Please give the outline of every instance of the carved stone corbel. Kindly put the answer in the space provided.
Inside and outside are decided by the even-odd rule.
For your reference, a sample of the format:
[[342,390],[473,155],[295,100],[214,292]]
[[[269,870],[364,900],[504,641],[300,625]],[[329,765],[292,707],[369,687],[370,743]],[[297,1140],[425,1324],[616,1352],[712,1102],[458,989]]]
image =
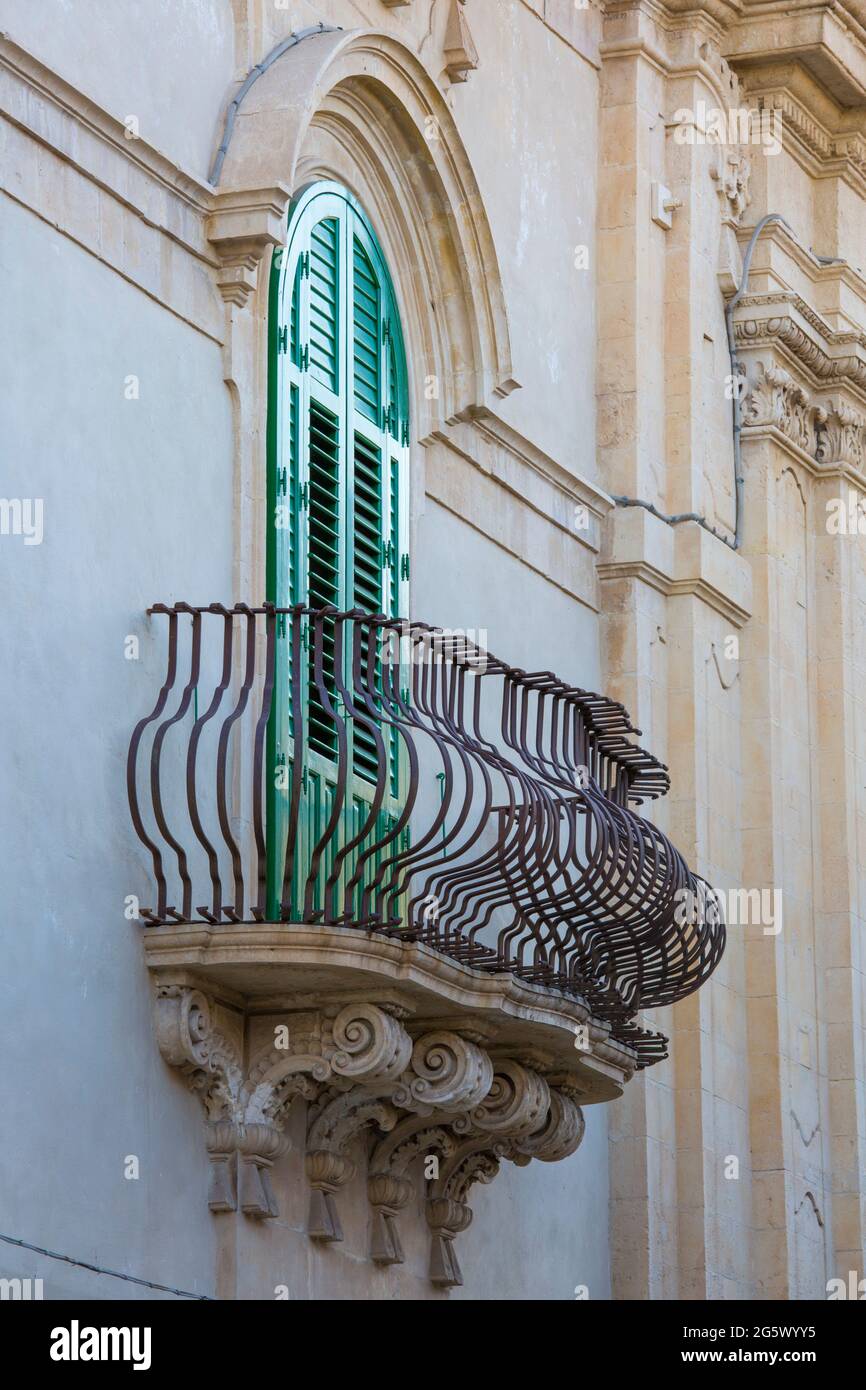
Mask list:
[[434,1181],[427,1202],[427,1220],[432,1236],[429,1278],[436,1287],[448,1288],[463,1284],[462,1275],[453,1242],[471,1224],[473,1213],[466,1200],[470,1188],[475,1182],[491,1183],[498,1173],[501,1158],[509,1155],[509,1142],[506,1138],[474,1134],[465,1138],[445,1161],[439,1178]]
[[[180,1069],[192,1091],[199,1096],[206,1114],[206,1145],[210,1160],[209,1207],[214,1212],[234,1211],[237,1205],[236,1158],[243,1128],[243,1070],[239,1043],[215,1027],[213,1004],[201,991],[171,985],[158,987],[156,1002],[156,1034],[161,1053],[168,1063]],[[264,1147],[274,1147],[261,1132],[256,1138]],[[254,1156],[248,1151],[246,1160],[254,1162]]]
[[[334,1032],[345,1044],[349,1033],[354,1047],[351,1055],[342,1053],[331,1060],[335,1071],[339,1065],[342,1075],[352,1074],[360,1083],[345,1094],[332,1096],[311,1115],[307,1141],[307,1174],[312,1188],[308,1232],[315,1239],[328,1242],[343,1240],[342,1229],[335,1201],[337,1190],[353,1177],[354,1167],[345,1150],[361,1130],[370,1124],[385,1133],[397,1124],[402,1110],[426,1116],[446,1110],[449,1114],[471,1109],[487,1095],[493,1080],[493,1065],[487,1054],[472,1041],[445,1030],[427,1034],[414,1043],[398,1021],[383,1014],[379,1025],[368,1009],[362,1027],[360,1017],[336,1022]],[[393,1219],[403,1188],[382,1182],[378,1188]],[[384,1250],[393,1234],[393,1249],[400,1249],[395,1227],[386,1223],[384,1212],[378,1228]]]
[[436,1031],[422,1036],[413,1046],[411,1064],[394,1095],[395,1103],[403,1108],[417,1110],[429,1114],[435,1111],[456,1112],[478,1105],[488,1094],[493,1083],[494,1069],[491,1057],[469,1038],[450,1031]]
[[376,1263],[389,1265],[403,1262],[404,1256],[396,1218],[408,1202],[412,1192],[412,1185],[405,1173],[418,1158],[452,1154],[460,1141],[448,1124],[447,1114],[436,1121],[427,1116],[411,1115],[404,1119],[376,1147],[371,1157],[368,1180],[368,1198],[373,1209],[371,1257]]
[[342,1241],[343,1233],[335,1201],[336,1191],[354,1176],[355,1166],[344,1151],[354,1137],[368,1125],[375,1125],[381,1132],[393,1128],[399,1117],[398,1109],[383,1096],[372,1094],[361,1085],[330,1100],[314,1119],[308,1130],[306,1168],[311,1191],[308,1231],[311,1238],[325,1242]]
[[546,1162],[557,1162],[569,1156],[579,1148],[585,1134],[585,1121],[583,1112],[568,1084],[552,1077],[549,1092],[550,1102],[543,1124],[529,1135],[518,1136],[513,1143],[511,1157],[514,1162],[522,1165],[534,1158]]
[[[400,1002],[327,1003],[250,1020],[192,987],[159,983],[156,997],[157,1037],[165,1061],[180,1069],[205,1110],[205,1143],[210,1161],[209,1207],[215,1212],[241,1212],[260,1220],[278,1215],[269,1169],[289,1146],[282,1129],[296,1096],[309,1101],[305,1166],[311,1189],[308,1233],[324,1243],[343,1239],[335,1197],[356,1172],[349,1146],[366,1128],[378,1137],[368,1166],[367,1191],[373,1211],[371,1255],[385,1266],[404,1260],[396,1219],[414,1191],[409,1169],[416,1159],[437,1156],[425,1207],[432,1240],[430,1275],[437,1287],[448,1288],[463,1281],[453,1244],[473,1219],[466,1197],[473,1183],[493,1181],[503,1157],[521,1166],[534,1158],[553,1162],[575,1151],[583,1136],[583,1118],[569,1074],[547,1075],[546,1053],[528,1053],[519,1062],[502,1047],[492,1057],[486,1047],[495,1032],[466,1021],[458,1033],[448,1017],[414,1040],[403,1023],[410,1011]],[[248,1068],[244,1066],[246,1027],[256,1042]]]
[[478,54],[466,19],[465,8],[466,0],[451,0],[451,6],[445,33],[443,46],[446,72],[452,83],[465,82],[468,78],[469,73],[478,67]]
[[272,187],[248,190],[238,189],[221,190],[214,194],[213,210],[206,220],[206,234],[216,253],[219,263],[216,278],[221,295],[226,302],[241,307],[245,305],[257,282],[257,268],[268,248],[284,244],[286,235],[286,213],[291,191],[281,183]]
[[[551,1091],[547,1081],[536,1071],[509,1057],[488,1059],[474,1096],[468,1085],[456,1086],[453,1066],[440,1059],[439,1070],[452,1074],[451,1089],[439,1091],[447,1106],[403,1119],[374,1149],[369,1166],[368,1195],[373,1210],[371,1257],[384,1266],[402,1262],[403,1254],[396,1218],[411,1197],[412,1185],[406,1174],[414,1160],[436,1154],[439,1170],[433,1179],[425,1209],[432,1236],[430,1278],[437,1286],[447,1288],[463,1282],[453,1241],[470,1223],[473,1215],[465,1199],[470,1186],[477,1181],[491,1182],[503,1157],[522,1164],[534,1156],[553,1156],[554,1150],[573,1151],[582,1136],[573,1115],[581,1113],[567,1098]],[[413,1059],[426,1071],[445,1046],[448,1035],[433,1035],[421,1039]],[[462,1040],[465,1058],[474,1045]],[[487,1092],[479,1099],[477,1092],[485,1084]],[[420,1093],[429,1101],[431,1092],[422,1088]],[[464,1077],[471,1072],[471,1067],[463,1065]],[[518,1148],[523,1142],[528,1146],[525,1153]]]
[[[206,1120],[206,1144],[211,1163],[209,1205],[215,1213],[241,1209],[249,1216],[268,1219],[278,1214],[269,1174],[272,1163],[288,1150],[288,1142],[282,1131],[291,1104],[298,1095],[313,1103],[323,1094],[340,1102],[360,1080],[367,1087],[355,1108],[351,1125],[336,1126],[329,1142],[334,1152],[329,1159],[309,1159],[320,1191],[327,1193],[351,1176],[350,1164],[336,1161],[350,1131],[373,1117],[364,1113],[377,1088],[387,1094],[404,1075],[415,1045],[397,1017],[375,1005],[363,1003],[293,1014],[274,1031],[286,1033],[286,1046],[269,1045],[257,1052],[245,1076],[242,1058],[243,1038],[230,1039],[214,1023],[216,1005],[197,989],[171,985],[158,988],[156,1006],[158,1043],[167,1063],[180,1068],[204,1105]],[[314,1136],[313,1148],[330,1146]],[[387,1117],[384,1111],[375,1115],[382,1125]]]

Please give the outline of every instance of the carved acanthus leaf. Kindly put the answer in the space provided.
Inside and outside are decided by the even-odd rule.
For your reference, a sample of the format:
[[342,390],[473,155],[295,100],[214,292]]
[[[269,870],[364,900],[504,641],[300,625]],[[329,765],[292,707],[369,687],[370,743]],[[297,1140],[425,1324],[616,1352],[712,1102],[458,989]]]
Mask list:
[[846,463],[862,470],[864,465],[864,435],[866,431],[866,419],[842,400],[832,399],[824,403],[817,413],[817,443],[815,456],[819,462],[828,466]]
[[757,375],[751,384],[742,404],[741,418],[744,428],[775,426],[803,450],[814,455],[816,444],[816,418],[818,407],[812,403],[808,394],[786,370],[771,363],[758,362]]

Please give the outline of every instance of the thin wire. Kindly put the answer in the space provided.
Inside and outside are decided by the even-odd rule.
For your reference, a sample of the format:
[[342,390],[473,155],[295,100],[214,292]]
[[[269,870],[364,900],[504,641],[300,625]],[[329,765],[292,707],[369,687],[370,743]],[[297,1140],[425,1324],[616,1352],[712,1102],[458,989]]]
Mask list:
[[135,1277],[121,1272],[115,1271],[34,1245],[22,1239],[14,1238],[0,1233],[0,1240],[10,1244],[71,1265],[138,1285],[197,1301],[218,1301],[207,1295],[198,1294]]

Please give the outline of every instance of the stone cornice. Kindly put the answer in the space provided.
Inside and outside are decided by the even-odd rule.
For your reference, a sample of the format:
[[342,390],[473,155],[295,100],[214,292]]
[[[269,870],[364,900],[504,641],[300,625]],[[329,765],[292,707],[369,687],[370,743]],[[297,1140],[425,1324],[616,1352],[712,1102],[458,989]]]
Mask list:
[[857,106],[866,102],[866,44],[862,25],[853,13],[853,5],[846,11],[834,3],[802,5],[774,4],[748,6],[737,21],[728,27],[724,43],[726,58],[740,72],[753,63],[787,62],[794,58],[811,72],[821,85],[844,106]]
[[[469,415],[470,434],[482,439],[511,456],[546,484],[564,495],[570,503],[577,502],[585,505],[593,517],[601,521],[615,505],[613,499],[600,487],[582,475],[569,471],[511,426],[487,409],[475,409]],[[438,437],[462,453],[461,443],[469,443],[461,425],[450,427],[447,434]],[[520,495],[526,497],[526,488],[521,484]],[[503,485],[508,486],[508,480],[501,478]],[[571,529],[572,523],[568,521],[565,529]]]
[[[245,304],[256,282],[256,269],[268,248],[284,241],[284,219],[290,191],[282,185],[246,190],[216,189],[178,167],[140,136],[131,137],[125,125],[9,39],[0,34],[0,116],[26,138],[34,141],[116,205],[121,216],[144,224],[150,235],[164,237],[212,272],[224,301],[239,306]],[[173,277],[169,274],[163,291],[161,257],[154,256],[147,270],[125,264],[125,235],[114,239],[109,249],[99,244],[99,219],[90,216],[76,222],[75,213],[85,200],[68,197],[69,225],[59,222],[58,227],[197,327],[218,338],[219,332],[202,308],[173,303]],[[11,177],[2,187],[41,216],[50,216],[47,191],[39,186],[28,193]],[[148,257],[139,254],[138,260],[147,267]]]
[[782,355],[805,379],[812,388],[826,390],[844,388],[852,391],[866,405],[866,334],[853,330],[833,331],[812,308],[793,293],[780,293],[748,296],[737,307],[734,325],[735,338],[739,352],[780,351]]
[[720,106],[726,107],[737,99],[737,80],[721,53],[719,29],[703,12],[687,27],[658,5],[644,3],[607,10],[603,42],[599,50],[603,60],[641,56],[666,78],[701,78]]
[[740,80],[744,104],[779,112],[782,145],[811,176],[816,178],[841,177],[862,197],[866,197],[866,103],[855,108],[839,106],[806,69],[796,61],[757,63],[744,69]]
[[[859,306],[855,320],[849,317],[851,324],[859,323],[861,317],[866,321],[866,277],[847,261],[838,259],[820,260],[813,250],[802,244],[783,224],[771,223],[763,231],[756,249],[751,271],[751,283],[766,275],[774,287],[772,292],[785,297],[792,293],[806,318],[812,318],[816,329],[821,333],[827,326],[815,310],[811,309],[802,296],[797,296],[791,289],[793,268],[805,278],[809,292],[815,291],[812,297],[827,300],[841,285],[850,290],[862,306],[862,314]],[[754,225],[742,225],[736,229],[740,247],[743,252],[754,230]]]

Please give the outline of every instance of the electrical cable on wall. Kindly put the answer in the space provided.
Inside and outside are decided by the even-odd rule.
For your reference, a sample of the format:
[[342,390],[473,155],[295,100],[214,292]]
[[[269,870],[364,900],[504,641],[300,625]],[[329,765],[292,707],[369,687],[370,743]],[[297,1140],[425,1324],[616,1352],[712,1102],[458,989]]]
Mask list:
[[733,538],[726,535],[708,522],[705,517],[694,512],[667,515],[658,510],[655,505],[642,499],[630,498],[613,494],[613,499],[618,505],[626,507],[637,506],[644,508],[667,524],[676,525],[686,521],[694,521],[733,550],[739,550],[741,544],[744,494],[744,482],[741,457],[741,411],[740,388],[741,375],[738,369],[733,321],[734,310],[747,289],[751,263],[758,238],[769,223],[777,222],[784,226],[796,241],[796,236],[786,219],[779,213],[769,213],[760,220],[753,231],[744,258],[739,287],[725,306],[725,320],[732,379],[732,421],[734,465],[735,534]]
[[285,53],[306,39],[322,33],[342,32],[342,26],[328,26],[321,22],[319,24],[291,34],[277,45],[261,62],[252,68],[227,109],[221,142],[215,155],[209,176],[209,181],[214,187],[218,184],[225,158],[232,135],[237,112],[248,91],[267,69]]
[[0,1241],[14,1246],[32,1251],[42,1256],[60,1261],[79,1268],[118,1279],[155,1290],[170,1293],[182,1298],[198,1301],[218,1301],[207,1295],[195,1293],[136,1277],[40,1247],[18,1238],[14,1238],[0,1233]]

